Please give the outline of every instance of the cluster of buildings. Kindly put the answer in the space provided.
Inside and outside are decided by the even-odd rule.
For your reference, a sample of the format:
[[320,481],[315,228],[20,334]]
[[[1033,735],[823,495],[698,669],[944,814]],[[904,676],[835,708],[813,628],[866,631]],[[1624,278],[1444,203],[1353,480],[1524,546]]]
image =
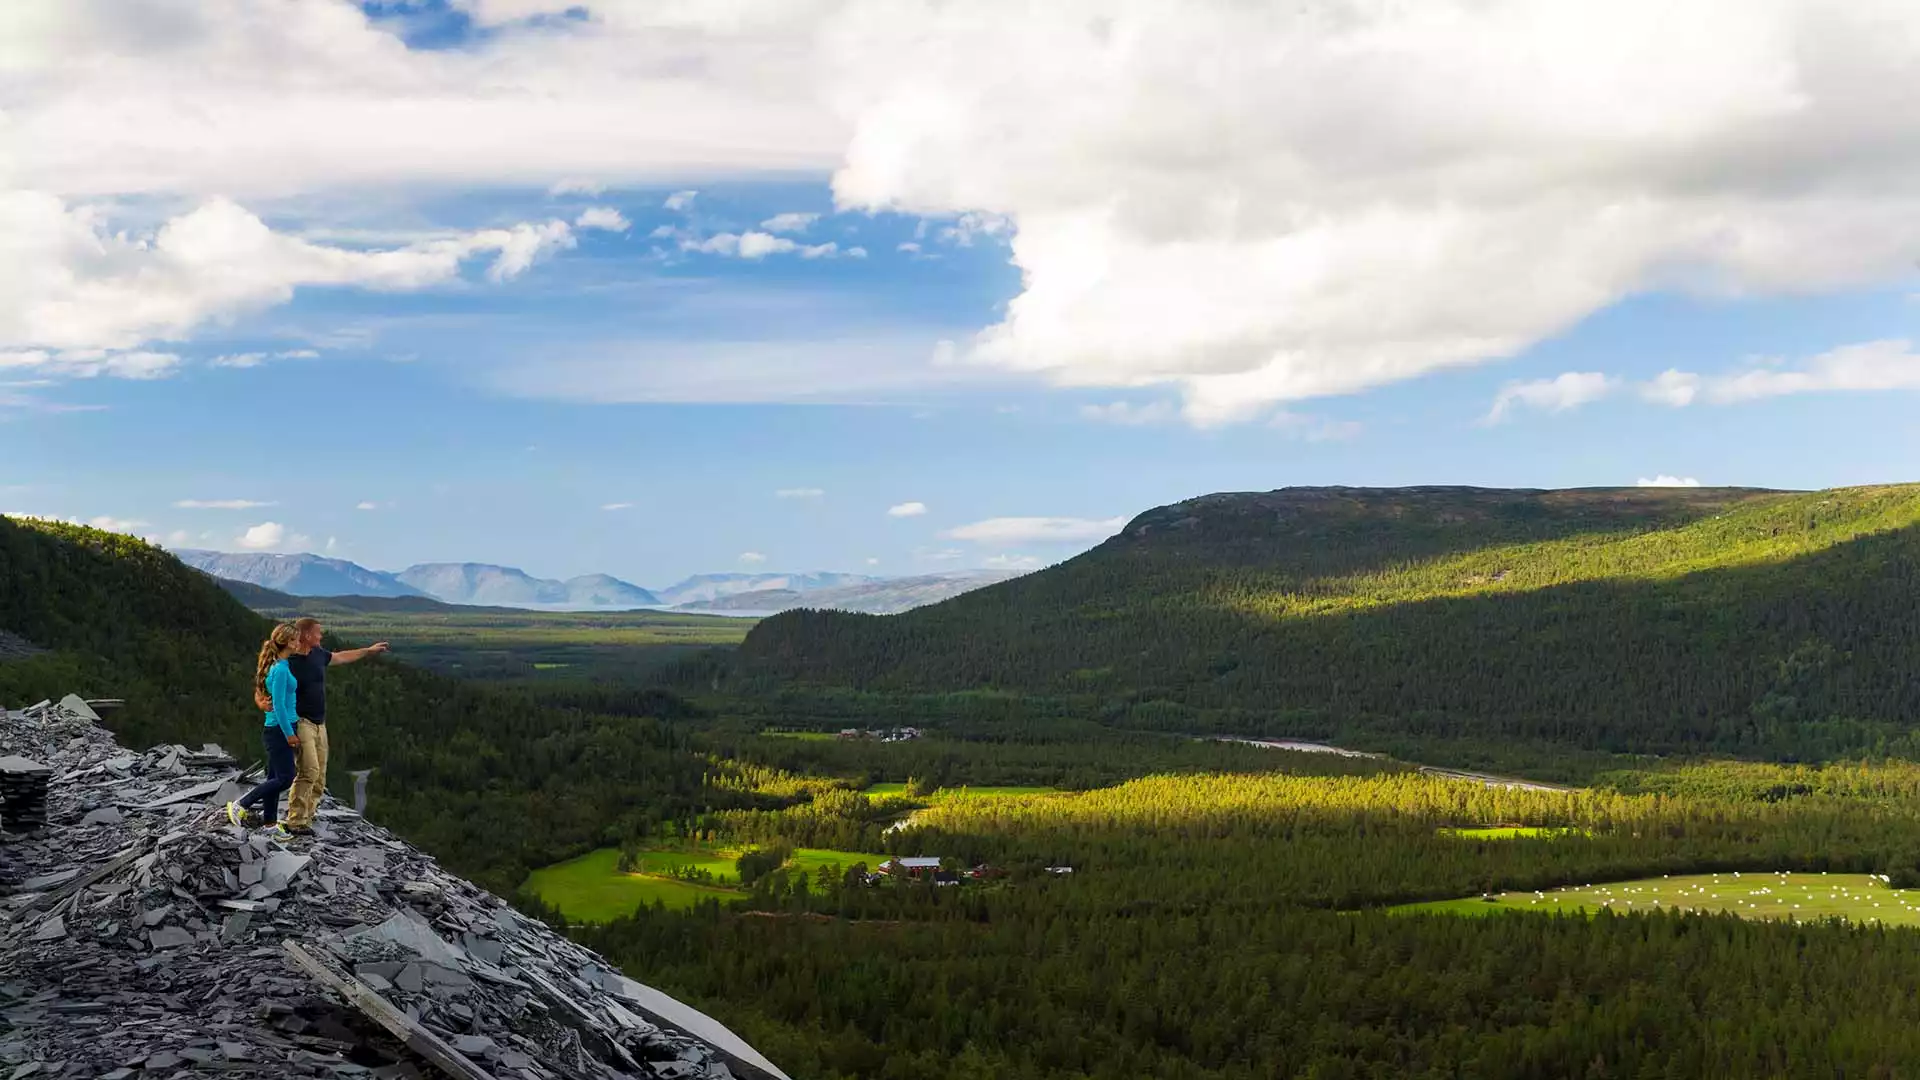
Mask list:
[[[930,880],[937,885],[956,885],[968,880],[991,880],[1006,877],[1006,870],[983,863],[968,869],[944,868],[940,857],[923,856],[913,857],[900,856],[888,859],[880,864],[876,872],[867,875],[868,884],[876,884],[883,879],[904,880]],[[1046,872],[1057,876],[1071,874],[1074,868],[1070,866],[1048,866]]]
[[840,730],[837,737],[841,739],[873,739],[887,743],[907,741],[920,738],[923,733],[916,727],[897,727],[896,728],[878,729],[845,728]]

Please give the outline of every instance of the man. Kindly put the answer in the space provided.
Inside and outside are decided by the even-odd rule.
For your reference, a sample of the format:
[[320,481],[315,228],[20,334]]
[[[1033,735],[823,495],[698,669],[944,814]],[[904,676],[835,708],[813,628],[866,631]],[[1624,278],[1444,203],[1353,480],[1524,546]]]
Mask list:
[[385,641],[360,649],[332,652],[321,646],[322,626],[315,618],[300,618],[293,624],[299,638],[295,650],[286,660],[298,684],[295,692],[297,748],[297,765],[284,826],[293,835],[308,835],[324,788],[329,749],[326,725],[325,679],[328,667],[349,664],[390,651]]

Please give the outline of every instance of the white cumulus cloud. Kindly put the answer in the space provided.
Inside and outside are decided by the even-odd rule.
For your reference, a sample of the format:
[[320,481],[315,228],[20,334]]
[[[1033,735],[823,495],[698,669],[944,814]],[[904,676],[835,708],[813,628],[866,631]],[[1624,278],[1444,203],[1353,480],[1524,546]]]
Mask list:
[[[415,290],[455,279],[464,261],[479,254],[494,254],[487,276],[498,283],[524,272],[539,255],[574,243],[569,225],[559,221],[480,230],[388,250],[359,250],[318,244],[277,231],[234,201],[216,196],[146,234],[117,228],[107,211],[88,205],[70,206],[58,197],[39,193],[0,191],[0,264],[36,268],[32,274],[0,274],[0,346],[42,351],[44,367],[67,374],[103,373],[149,378],[171,371],[179,359],[171,354],[133,350],[149,340],[178,340],[203,325],[285,302],[302,286],[350,286],[382,290]],[[242,354],[228,363],[245,367],[265,359]]]
[[594,206],[582,211],[574,221],[575,227],[581,229],[620,232],[630,228],[631,222],[618,210],[612,207]]
[[148,523],[144,521],[124,519],[103,515],[87,519],[84,523],[94,528],[110,532],[131,534],[146,527]]
[[757,564],[764,563],[768,557],[765,554],[754,551],[747,551],[741,553],[738,557],[740,562],[748,564]]
[[683,190],[672,193],[662,204],[664,209],[674,212],[683,213],[691,210],[698,195],[697,190]]
[[1030,543],[1094,541],[1106,539],[1125,525],[1126,518],[1090,519],[1067,517],[1003,517],[984,520],[955,528],[941,534],[951,539],[1002,545]]
[[266,551],[278,549],[286,539],[287,532],[283,524],[272,522],[264,522],[250,527],[235,540],[236,545],[245,550],[256,551]]
[[1606,374],[1595,372],[1566,372],[1554,378],[1510,383],[1501,389],[1485,418],[1486,423],[1497,423],[1507,418],[1517,405],[1553,413],[1564,412],[1606,397],[1617,388],[1619,382]]
[[[919,244],[1004,244],[1022,282],[998,323],[964,345],[965,361],[1072,387],[1177,390],[1192,423],[1254,420],[1276,403],[1348,392],[1512,355],[1629,295],[1667,289],[1756,296],[1840,289],[1904,278],[1920,245],[1920,111],[1892,105],[1920,62],[1920,7],[1907,0],[1541,3],[1536,0],[1442,0],[1292,5],[1142,1],[738,0],[724,4],[588,3],[592,18],[552,25],[579,0],[462,0],[490,34],[458,50],[406,49],[391,23],[346,2],[69,0],[0,34],[8,97],[0,141],[0,266],[35,268],[0,280],[0,348],[133,348],[278,299],[303,283],[383,287],[426,252],[245,250],[252,260],[228,258],[247,224],[226,210],[196,223],[227,236],[192,267],[174,266],[162,237],[107,221],[119,199],[266,208],[289,196],[521,185],[572,193],[690,177],[789,176],[834,169],[835,208],[917,214],[937,223]],[[559,237],[530,224],[488,243],[501,278]],[[692,190],[668,197],[667,210],[691,211]]]
[[1681,477],[1665,474],[1661,474],[1651,478],[1640,477],[1635,484],[1639,487],[1700,487],[1700,481],[1691,477]]
[[925,515],[929,510],[925,503],[917,501],[909,501],[890,506],[885,513],[890,517],[909,517]]

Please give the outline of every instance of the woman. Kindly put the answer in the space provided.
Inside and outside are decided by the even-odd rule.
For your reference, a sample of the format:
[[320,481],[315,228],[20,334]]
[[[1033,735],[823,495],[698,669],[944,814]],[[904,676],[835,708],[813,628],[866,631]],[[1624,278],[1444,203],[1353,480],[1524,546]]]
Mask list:
[[256,703],[271,705],[264,714],[263,739],[267,761],[267,777],[238,800],[227,804],[227,813],[232,824],[244,827],[257,806],[260,821],[280,836],[290,835],[278,822],[280,794],[292,784],[296,773],[295,750],[299,744],[296,728],[295,698],[297,683],[285,659],[298,648],[300,635],[292,624],[279,624],[263,644],[258,655],[254,685]]

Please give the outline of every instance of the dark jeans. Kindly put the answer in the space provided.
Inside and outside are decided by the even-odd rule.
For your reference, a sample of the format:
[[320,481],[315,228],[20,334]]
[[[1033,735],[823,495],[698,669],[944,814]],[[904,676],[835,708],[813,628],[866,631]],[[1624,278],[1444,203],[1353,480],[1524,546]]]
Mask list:
[[267,770],[266,778],[238,800],[241,807],[252,809],[258,804],[264,824],[273,824],[278,820],[280,796],[293,782],[296,773],[295,748],[288,745],[285,736],[277,725],[263,726],[263,744],[266,752]]

